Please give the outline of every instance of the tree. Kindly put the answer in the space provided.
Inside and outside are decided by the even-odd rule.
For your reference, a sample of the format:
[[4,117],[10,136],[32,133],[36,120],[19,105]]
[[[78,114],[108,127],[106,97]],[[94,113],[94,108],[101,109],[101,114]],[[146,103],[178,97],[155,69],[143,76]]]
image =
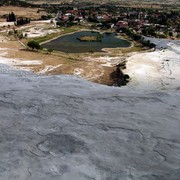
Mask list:
[[174,36],[173,35],[172,31],[170,31],[169,34],[170,37]]
[[50,53],[50,55],[53,51],[53,49],[48,49],[48,53]]
[[30,19],[28,18],[21,18],[23,17],[19,18],[16,22],[15,25],[18,26],[30,23]]
[[149,46],[151,48],[156,48],[156,44],[152,43],[150,43]]
[[135,41],[139,41],[142,37],[142,36],[137,34],[133,34],[132,37]]
[[152,36],[156,36],[155,28],[154,27],[150,27],[146,30],[148,30],[148,34]]
[[33,40],[32,40],[28,42],[27,46],[31,48],[33,49],[31,50],[37,49],[38,51],[41,47],[39,43]]
[[7,18],[7,22],[12,22],[16,21],[16,17],[14,13],[13,12],[9,13],[9,14]]
[[145,36],[149,35],[148,34],[148,30],[145,28],[143,29],[142,30],[142,34]]
[[18,37],[20,38],[18,39],[22,39],[24,37],[22,33],[21,34],[20,33]]

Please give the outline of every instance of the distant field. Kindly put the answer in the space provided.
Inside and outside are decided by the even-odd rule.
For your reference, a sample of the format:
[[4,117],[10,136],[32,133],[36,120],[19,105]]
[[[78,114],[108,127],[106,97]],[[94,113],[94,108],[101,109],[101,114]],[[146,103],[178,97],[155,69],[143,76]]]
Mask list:
[[74,1],[72,0],[22,0],[28,2],[29,2],[33,4],[41,4],[45,3],[50,4],[57,4],[65,2],[66,4],[67,2],[70,3]]
[[[37,14],[38,8],[27,8],[23,7],[7,6],[1,6],[0,9],[0,17],[1,17],[6,14],[8,14],[12,12],[14,12],[18,17],[22,16],[23,17],[27,17],[33,19],[39,19],[41,16],[46,14],[46,12],[42,11],[41,11],[38,13]],[[1,20],[2,21],[3,21],[2,17]]]
[[101,1],[92,0],[88,1],[90,0],[22,0],[33,4],[45,4],[43,3],[51,4],[55,4],[72,3],[88,3],[86,4],[92,3],[96,4],[109,3],[116,3],[124,7],[141,8],[152,8],[156,9],[163,8],[178,10],[180,9],[180,0],[110,0],[99,0]]
[[106,0],[99,0],[101,1],[92,0],[88,1],[90,0],[22,0],[25,1],[34,3],[38,4],[37,3],[41,4],[44,3],[54,3],[58,4],[56,3],[71,2],[86,2],[91,3],[89,2],[98,3],[104,2],[108,2],[112,3],[110,2],[126,3],[134,4],[134,3],[138,4],[137,3],[141,4],[144,3],[152,4],[150,3],[164,3],[162,4],[169,3],[180,3],[180,0],[110,0],[112,1]]

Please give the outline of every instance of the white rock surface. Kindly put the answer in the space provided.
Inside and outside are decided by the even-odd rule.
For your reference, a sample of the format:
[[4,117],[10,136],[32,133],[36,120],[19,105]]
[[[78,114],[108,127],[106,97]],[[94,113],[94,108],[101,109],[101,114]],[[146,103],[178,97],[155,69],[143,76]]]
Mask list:
[[[91,83],[79,78],[71,76],[38,76],[26,71],[19,71],[1,64],[0,69],[0,164],[0,180],[112,180],[179,180],[180,176],[180,91],[179,75],[175,73],[173,77],[176,81],[172,88],[168,85],[160,86],[153,83],[149,88],[144,88],[143,83],[139,83],[135,84],[131,83],[127,86],[122,88],[110,87],[97,84]],[[172,66],[172,71],[180,68],[178,58],[171,58],[175,56],[167,57]],[[176,50],[166,50],[172,53],[179,53],[179,49],[176,44]],[[147,63],[147,70],[154,72],[153,68]],[[145,78],[144,82],[148,79],[146,75],[141,75],[141,79]],[[128,64],[127,69],[131,70],[132,64]],[[159,78],[158,74],[163,75],[163,71],[159,71],[159,73],[155,73]],[[134,79],[140,82],[136,73]],[[154,52],[153,57],[157,56],[159,52]],[[152,64],[156,64],[159,60],[155,59]],[[153,82],[153,77],[151,77],[149,82]],[[134,59],[130,59],[129,63]]]

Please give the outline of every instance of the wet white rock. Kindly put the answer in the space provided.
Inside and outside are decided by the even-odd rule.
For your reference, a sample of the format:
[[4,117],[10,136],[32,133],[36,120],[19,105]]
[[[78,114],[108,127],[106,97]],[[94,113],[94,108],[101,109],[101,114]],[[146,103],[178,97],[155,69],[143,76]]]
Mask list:
[[[110,87],[88,82],[80,78],[69,76],[39,76],[29,72],[16,70],[6,65],[0,64],[0,71],[0,167],[0,180],[73,180],[127,180],[131,179],[136,180],[178,180],[180,176],[180,100],[180,90],[179,77],[175,77],[177,83],[173,83],[173,87],[167,86],[163,87],[154,85],[148,89],[143,86],[130,83],[128,86],[120,88]],[[169,59],[173,65],[172,69],[179,66],[178,59]]]

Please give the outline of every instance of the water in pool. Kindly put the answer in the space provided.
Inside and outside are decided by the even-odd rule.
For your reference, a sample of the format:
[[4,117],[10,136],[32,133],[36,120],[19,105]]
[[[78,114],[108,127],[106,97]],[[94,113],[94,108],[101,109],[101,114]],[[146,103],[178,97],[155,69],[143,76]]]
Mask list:
[[43,44],[42,47],[55,50],[60,51],[67,53],[75,53],[94,52],[101,52],[103,48],[109,48],[124,47],[128,47],[132,44],[128,41],[123,39],[118,38],[115,33],[104,33],[102,34],[102,38],[100,42],[94,41],[96,42],[83,42],[76,39],[82,36],[95,36],[99,34],[99,32],[87,31],[81,31],[75,33],[62,36],[56,39],[49,42]]

